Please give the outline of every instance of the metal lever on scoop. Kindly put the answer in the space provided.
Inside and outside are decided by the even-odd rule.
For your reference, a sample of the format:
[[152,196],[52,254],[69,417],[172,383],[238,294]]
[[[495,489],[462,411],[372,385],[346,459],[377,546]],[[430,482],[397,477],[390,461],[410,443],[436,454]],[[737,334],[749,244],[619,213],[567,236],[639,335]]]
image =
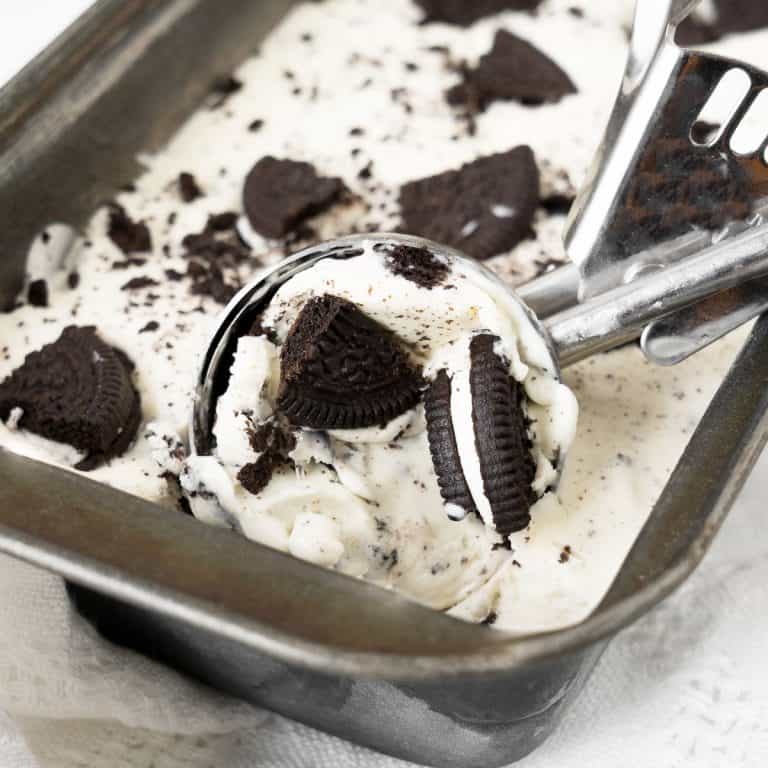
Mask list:
[[704,301],[657,320],[646,327],[641,337],[641,345],[646,358],[659,365],[675,365],[736,329],[768,311],[768,279],[761,278],[716,295]]
[[[674,31],[699,3],[694,0],[637,0],[628,60],[619,96],[591,171],[574,204],[565,231],[566,251],[579,270],[578,296],[590,300],[654,271],[667,271],[677,263],[764,222],[768,195],[768,163],[759,136],[734,141],[748,123],[757,98],[768,88],[768,73],[739,61],[681,48],[674,43]],[[649,360],[662,364],[676,363],[758,315],[768,306],[768,282],[737,286],[722,296],[714,296],[655,321],[643,333],[643,351]],[[550,278],[550,293],[556,280],[571,277]]]
[[[572,364],[593,354],[609,350],[640,336],[644,327],[653,321],[695,304],[703,299],[737,287],[742,288],[751,280],[768,275],[768,225],[761,225],[659,271],[640,277],[631,283],[615,288],[548,318],[544,322],[562,366]],[[521,291],[521,297],[526,298],[526,291]]]

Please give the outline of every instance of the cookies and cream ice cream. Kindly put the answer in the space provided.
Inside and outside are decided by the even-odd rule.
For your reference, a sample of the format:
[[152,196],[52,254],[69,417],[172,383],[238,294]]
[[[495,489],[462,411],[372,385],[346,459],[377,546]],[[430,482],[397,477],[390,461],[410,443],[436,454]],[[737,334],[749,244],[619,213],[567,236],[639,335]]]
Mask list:
[[[47,228],[31,247],[27,284],[15,307],[0,316],[0,446],[59,464],[158,503],[158,514],[177,514],[187,498],[199,519],[232,525],[256,541],[401,591],[417,601],[516,633],[552,629],[583,620],[603,597],[741,341],[738,333],[672,370],[651,367],[634,346],[596,357],[567,370],[561,386],[542,351],[527,347],[524,318],[466,277],[458,290],[427,288],[388,267],[385,253],[368,253],[357,262],[322,261],[283,286],[253,333],[240,339],[227,390],[217,404],[215,456],[189,457],[186,429],[200,353],[223,305],[244,283],[300,246],[352,232],[401,231],[431,237],[481,259],[510,286],[564,262],[561,240],[564,214],[596,148],[624,67],[631,1],[493,0],[481,2],[330,0],[299,5],[232,77],[217,83],[209,99],[160,153],[140,157],[146,171],[104,207],[80,234],[58,224]],[[285,427],[275,408],[281,397],[281,350],[308,301],[326,296],[353,303],[367,318],[409,341],[397,347],[420,378],[419,399],[382,425],[345,429]],[[493,383],[503,370],[525,394],[525,430],[533,475],[529,526],[513,514],[505,546],[491,521],[494,501],[471,440],[472,355],[484,361],[473,380]],[[718,40],[715,50],[765,65],[765,6],[755,3],[737,19],[721,1],[684,29],[689,39]],[[556,493],[549,491],[558,446],[568,445],[567,419],[555,405],[569,388],[579,402],[579,425]],[[390,292],[408,313],[422,307],[432,319],[427,339],[382,302]],[[354,269],[382,277],[370,299]],[[446,467],[461,467],[464,483],[438,482]],[[452,301],[463,332],[443,333]],[[446,264],[445,285],[462,277]],[[402,270],[413,278],[422,271],[410,261]],[[522,442],[520,423],[511,423],[515,441]],[[66,398],[67,380],[82,397]]]
[[[509,552],[557,478],[556,465],[566,453],[576,432],[577,404],[572,393],[560,380],[545,339],[511,292],[472,265],[423,248],[364,240],[359,256],[322,259],[283,284],[258,319],[256,334],[240,337],[228,385],[216,408],[214,455],[188,458],[180,478],[196,516],[236,527],[250,537],[316,563],[395,588],[435,608],[462,612],[512,559]],[[486,376],[490,365],[490,385],[471,387],[471,379]],[[445,403],[440,402],[442,381],[448,387]]]

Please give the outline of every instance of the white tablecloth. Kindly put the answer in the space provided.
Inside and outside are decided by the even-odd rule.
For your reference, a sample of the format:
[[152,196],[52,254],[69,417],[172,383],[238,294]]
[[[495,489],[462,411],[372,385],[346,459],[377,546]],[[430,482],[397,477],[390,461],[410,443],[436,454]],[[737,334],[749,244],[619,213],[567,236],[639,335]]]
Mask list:
[[[285,768],[393,768],[405,765],[236,702],[219,697],[131,653],[111,648],[69,609],[59,579],[0,556],[0,768],[43,766],[101,768],[195,766]],[[633,768],[690,766],[700,768],[763,768],[768,762],[768,535],[768,511],[768,457],[764,457],[704,564],[679,593],[619,637],[608,650],[576,706],[552,739],[537,753],[519,764],[522,768]],[[0,84],[24,63],[89,2],[84,0],[0,0]]]

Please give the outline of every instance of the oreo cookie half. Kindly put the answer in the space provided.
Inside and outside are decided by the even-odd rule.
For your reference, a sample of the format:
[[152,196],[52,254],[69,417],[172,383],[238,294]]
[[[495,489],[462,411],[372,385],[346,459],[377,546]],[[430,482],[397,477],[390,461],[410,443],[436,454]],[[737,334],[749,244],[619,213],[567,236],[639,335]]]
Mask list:
[[522,386],[509,375],[507,365],[493,349],[499,337],[489,334],[474,336],[470,344],[469,388],[471,399],[471,422],[474,441],[474,454],[479,467],[479,487],[471,487],[469,468],[463,465],[454,425],[451,397],[454,384],[444,370],[440,372],[425,394],[425,410],[431,454],[442,496],[446,503],[460,507],[468,513],[481,514],[481,507],[489,509],[494,528],[504,537],[527,527],[530,521],[530,509],[536,499],[532,486],[536,469],[530,449],[523,403],[524,396]]
[[353,303],[332,294],[310,299],[304,306],[289,332],[281,351],[281,377],[278,394],[277,408],[295,425],[319,429],[352,429],[382,425],[415,406],[420,398],[422,387],[420,372],[411,364],[398,339],[393,333],[361,312]]
[[70,445],[87,455],[75,468],[87,471],[123,453],[134,439],[141,419],[140,397],[131,380],[133,364],[122,351],[103,342],[97,335],[94,327],[68,326],[56,341],[28,355],[22,365],[0,384],[0,419],[7,420],[12,410],[18,407],[23,412],[18,426],[46,438]]

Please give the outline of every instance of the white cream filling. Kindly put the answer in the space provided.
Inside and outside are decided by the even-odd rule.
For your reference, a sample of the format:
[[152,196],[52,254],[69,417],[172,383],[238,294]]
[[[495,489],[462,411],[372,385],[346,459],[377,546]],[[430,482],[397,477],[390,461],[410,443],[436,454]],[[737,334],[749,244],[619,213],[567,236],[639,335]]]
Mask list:
[[459,463],[474,503],[485,525],[495,529],[492,507],[485,491],[480,459],[476,444],[473,419],[474,409],[470,385],[469,352],[467,348],[467,365],[453,372],[451,378],[451,395],[450,402],[451,420],[459,455]]

